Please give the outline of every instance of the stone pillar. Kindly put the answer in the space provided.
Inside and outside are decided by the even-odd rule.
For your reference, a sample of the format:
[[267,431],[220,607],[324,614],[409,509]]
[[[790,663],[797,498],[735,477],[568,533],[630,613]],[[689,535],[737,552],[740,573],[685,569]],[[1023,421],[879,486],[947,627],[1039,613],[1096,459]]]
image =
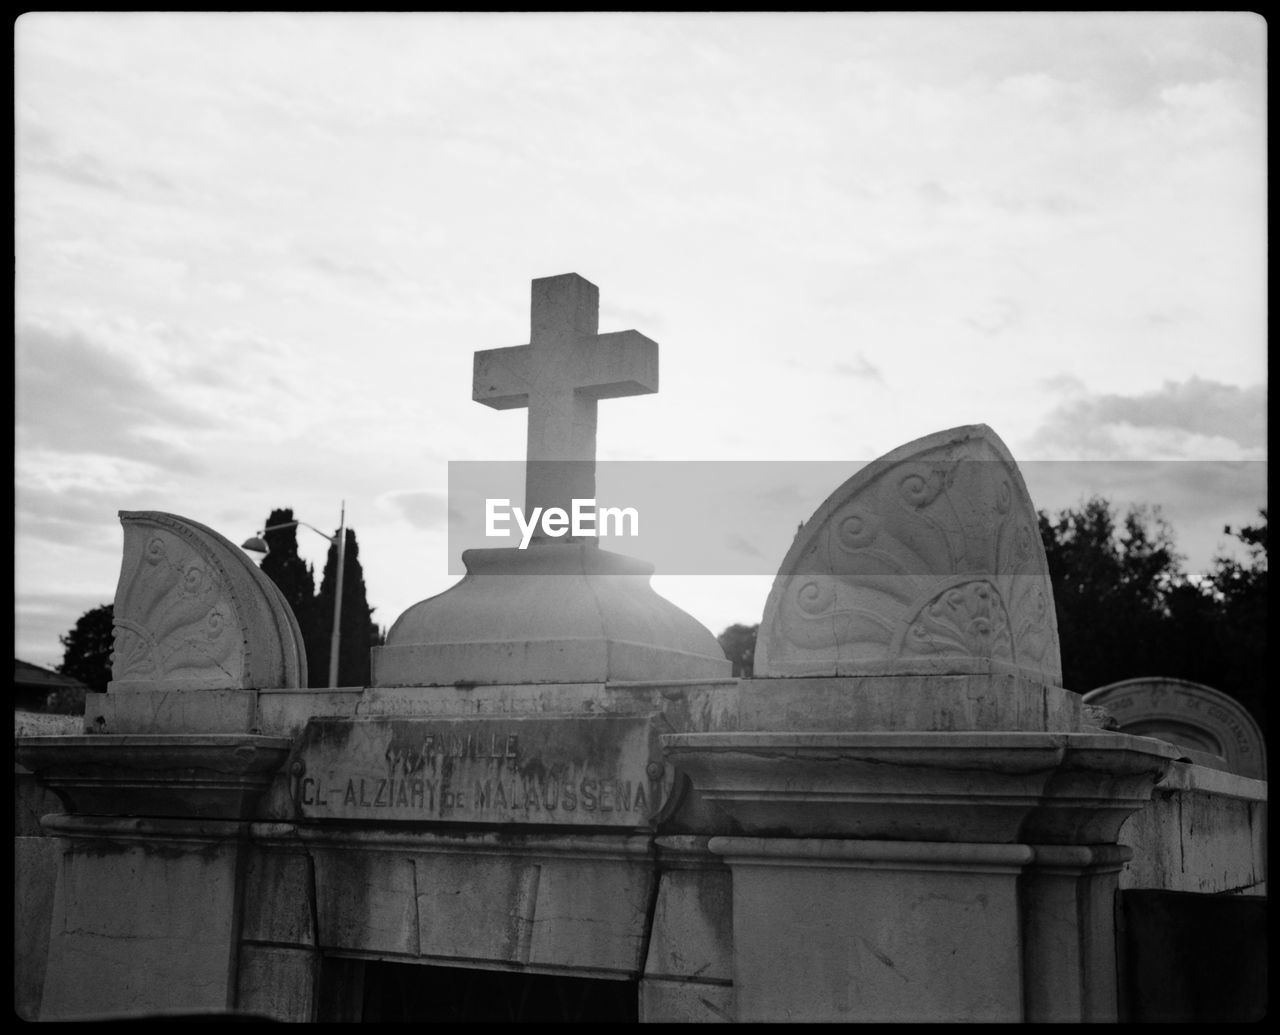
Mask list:
[[725,858],[733,872],[734,972],[738,1021],[867,1022],[1009,1022],[1023,1019],[1018,942],[1008,935],[1018,927],[1017,877],[1033,853],[1024,845],[730,837],[712,838],[710,849]]
[[255,823],[250,826],[251,841],[244,870],[235,1006],[239,1011],[284,1022],[306,1023],[316,1020],[321,957],[317,947],[314,867],[308,854],[298,850],[292,824]]
[[640,1020],[649,1023],[725,1022],[734,1020],[733,985],[733,893],[730,872],[719,857],[710,851],[705,837],[675,835],[658,838],[658,887],[640,993]]
[[1115,906],[1119,870],[1133,853],[1128,847],[1116,844],[1089,845],[1034,845],[1034,859],[1021,880],[1024,991],[1027,1020],[1034,1022],[1115,1022],[1118,1018]]

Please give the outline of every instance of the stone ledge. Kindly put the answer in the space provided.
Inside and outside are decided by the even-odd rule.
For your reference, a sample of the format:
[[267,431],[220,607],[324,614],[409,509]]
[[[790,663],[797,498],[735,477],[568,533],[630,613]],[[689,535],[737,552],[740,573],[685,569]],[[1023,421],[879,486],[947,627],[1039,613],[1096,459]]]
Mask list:
[[1213,767],[1175,760],[1167,773],[1157,784],[1155,789],[1158,794],[1193,791],[1220,797],[1238,799],[1253,802],[1264,802],[1268,801],[1267,782]]
[[17,759],[49,787],[72,813],[109,817],[136,816],[214,819],[245,819],[288,755],[291,743],[288,739],[244,734],[122,734],[20,738],[16,745]]
[[356,718],[376,717],[433,719],[452,718],[489,719],[559,715],[580,717],[661,713],[665,728],[673,730],[737,729],[738,693],[736,680],[713,680],[481,684],[452,687],[369,687],[356,707]]
[[1074,692],[1039,682],[1008,666],[973,661],[965,671],[943,672],[941,666],[860,675],[767,677],[741,680],[739,696],[739,727],[744,730],[814,731],[823,730],[956,732],[960,731],[1018,731],[1072,733],[1081,731],[1081,698]]
[[246,839],[251,826],[246,822],[237,820],[200,820],[54,814],[42,818],[42,825],[52,834],[60,837],[119,842],[163,842],[169,844],[210,845],[224,845]]
[[714,833],[784,837],[842,837],[874,840],[1063,843],[1113,842],[1123,820],[1150,800],[1153,787],[1179,753],[1175,747],[1147,739],[1111,734],[992,733],[745,733],[668,734],[660,738],[668,760],[692,780],[691,800],[707,808],[706,821]]
[[265,734],[295,736],[302,731],[308,720],[314,717],[344,717],[354,715],[364,692],[363,687],[340,687],[336,688],[275,688],[258,690],[257,725],[260,732]]
[[86,734],[242,734],[297,735],[312,716],[352,715],[365,688],[359,687],[325,688],[206,689],[139,689],[116,685],[104,694],[88,695],[82,726]]
[[[986,674],[1009,675],[1036,682],[1042,682],[1033,671],[1015,664],[988,658],[943,656],[939,657],[895,658],[872,660],[839,659],[834,661],[791,662],[787,671],[763,674],[755,678],[779,680],[895,675],[965,675]],[[831,664],[837,666],[833,672],[830,668]]]
[[428,829],[319,826],[307,823],[254,823],[249,824],[249,836],[255,843],[297,849],[300,845],[306,847],[357,848],[376,851],[510,856],[516,844],[522,858],[570,856],[641,862],[652,858],[654,838],[650,834],[604,830],[588,834],[522,830],[518,832],[484,830],[468,833]]
[[87,698],[84,719],[85,733],[116,735],[194,733],[209,734],[246,734],[255,728],[257,715],[257,691],[253,689],[222,689],[134,687],[113,682],[107,693]]
[[985,843],[857,840],[836,840],[820,838],[799,838],[727,837],[711,837],[708,846],[710,851],[738,865],[773,866],[859,867],[874,869],[981,872],[1001,872],[1020,869],[1035,859],[1035,851],[1030,845]]

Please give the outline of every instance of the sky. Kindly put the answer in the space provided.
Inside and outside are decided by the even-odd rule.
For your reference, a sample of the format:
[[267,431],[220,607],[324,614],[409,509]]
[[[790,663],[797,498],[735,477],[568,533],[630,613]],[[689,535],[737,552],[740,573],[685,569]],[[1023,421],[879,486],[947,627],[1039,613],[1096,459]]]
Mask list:
[[[597,453],[602,461],[825,462],[836,477],[777,498],[777,520],[742,519],[740,498],[702,482],[694,534],[715,542],[762,523],[753,575],[655,574],[653,586],[713,630],[760,620],[771,579],[796,527],[858,466],[918,437],[963,424],[989,424],[1020,463],[1035,507],[1053,512],[1101,492],[1116,505],[1159,505],[1194,576],[1266,505],[1266,22],[1252,13],[809,14],[35,13],[15,23],[15,656],[53,668],[78,616],[113,597],[121,561],[120,510],[163,510],[206,524],[239,544],[281,506],[321,529],[336,530],[344,502],[379,625],[455,583],[459,544],[447,538],[449,463],[523,459],[527,410],[493,410],[471,401],[472,353],[529,341],[530,280],[574,271],[600,287],[600,331],[635,329],[660,344],[660,392],[600,403]],[[299,552],[320,571],[329,544],[301,528]]]

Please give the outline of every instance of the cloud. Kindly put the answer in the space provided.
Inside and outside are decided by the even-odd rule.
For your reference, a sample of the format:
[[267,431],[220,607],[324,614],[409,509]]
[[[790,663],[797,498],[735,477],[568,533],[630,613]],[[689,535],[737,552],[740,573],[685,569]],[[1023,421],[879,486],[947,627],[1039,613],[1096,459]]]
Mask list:
[[1196,576],[1209,568],[1216,553],[1234,550],[1232,540],[1222,532],[1225,525],[1237,526],[1255,521],[1267,495],[1267,462],[1258,460],[1228,461],[1192,460],[1122,460],[1028,461],[1019,465],[1035,507],[1054,515],[1067,508],[1076,509],[1095,494],[1109,501],[1120,515],[1131,506],[1156,506],[1174,531],[1177,550],[1187,557],[1186,573]]
[[125,189],[121,180],[109,172],[101,161],[92,154],[80,153],[73,155],[53,155],[30,162],[34,169],[45,172],[74,184],[106,190],[117,193],[123,193]]
[[1086,384],[1079,378],[1069,373],[1061,373],[1040,379],[1039,385],[1047,391],[1062,394],[1077,394],[1086,390]]
[[934,180],[921,183],[917,188],[917,194],[920,200],[928,204],[935,204],[942,205],[956,202],[956,196]]
[[386,276],[366,265],[333,259],[323,255],[317,255],[306,260],[310,266],[332,276],[355,279],[380,286],[387,286],[390,282]]
[[795,483],[787,482],[770,489],[757,491],[754,498],[770,508],[779,509],[793,509],[800,505],[810,503],[809,497],[805,495]]
[[750,542],[736,533],[731,533],[723,540],[732,553],[754,558],[763,558],[763,554]]
[[19,478],[15,488],[15,524],[21,530],[24,543],[41,542],[113,550],[118,547],[121,535],[117,515],[120,510],[158,509],[162,498],[158,493],[128,488],[125,477],[114,483],[99,486],[78,485],[55,487],[31,484],[30,478]]
[[77,332],[60,333],[27,324],[16,329],[16,428],[24,453],[39,449],[117,457],[190,473],[201,467],[194,454],[174,442],[167,430],[212,427],[211,420],[155,384],[129,359],[110,353]]
[[838,362],[832,366],[832,372],[840,376],[872,381],[884,384],[884,378],[880,369],[868,361],[860,351],[852,363],[846,362]]
[[20,169],[50,176],[78,186],[85,186],[121,195],[137,195],[153,191],[175,196],[179,193],[177,185],[173,180],[157,171],[139,167],[121,167],[91,151],[79,149],[65,142],[64,137],[43,123],[28,104],[18,110],[15,131]]
[[966,319],[965,323],[986,335],[993,336],[999,334],[1018,322],[1019,316],[1019,306],[1014,300],[1002,297],[993,299],[977,314]]
[[[1107,458],[1139,455],[1150,450],[1187,457],[1215,448],[1253,453],[1266,450],[1266,386],[1238,387],[1193,376],[1185,382],[1166,381],[1158,391],[1132,395],[1102,394],[1073,399],[1058,406],[1031,439],[1032,450],[1065,448],[1078,455]],[[1054,379],[1064,388],[1075,388],[1060,378]]]
[[665,322],[659,313],[645,309],[611,304],[602,304],[599,326],[602,332],[609,332],[619,329],[634,329],[652,338],[659,338],[666,330]]
[[411,525],[426,530],[443,527],[451,515],[447,503],[446,495],[438,492],[422,491],[406,491],[391,493],[383,496],[382,500],[392,505]]
[[1194,377],[1183,383],[1167,382],[1161,390],[1138,396],[1104,396],[1099,402],[1097,416],[1109,421],[1123,420],[1139,426],[1178,427],[1201,434],[1230,438],[1246,446],[1262,446],[1265,442],[1265,420],[1266,390],[1262,385],[1247,389]]

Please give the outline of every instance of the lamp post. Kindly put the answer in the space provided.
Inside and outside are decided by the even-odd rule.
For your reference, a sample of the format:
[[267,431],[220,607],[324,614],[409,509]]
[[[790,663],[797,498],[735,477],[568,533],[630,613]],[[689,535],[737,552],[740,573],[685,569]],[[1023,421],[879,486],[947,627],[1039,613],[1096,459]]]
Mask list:
[[340,635],[340,622],[345,562],[345,501],[342,501],[339,532],[336,536],[330,536],[314,526],[300,520],[296,520],[266,527],[244,542],[241,548],[250,552],[263,554],[263,560],[270,549],[262,537],[268,532],[296,526],[306,527],[337,546],[337,574],[330,651],[329,688],[338,687],[338,674]]

